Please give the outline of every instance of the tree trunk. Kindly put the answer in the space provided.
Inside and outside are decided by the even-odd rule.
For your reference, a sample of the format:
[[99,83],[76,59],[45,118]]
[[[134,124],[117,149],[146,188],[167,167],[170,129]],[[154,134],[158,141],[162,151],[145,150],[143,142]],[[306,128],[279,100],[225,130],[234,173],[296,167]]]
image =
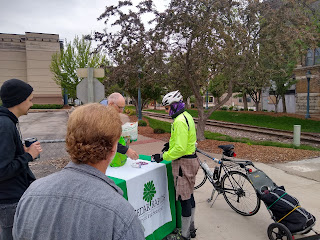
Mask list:
[[255,103],[256,111],[257,111],[261,110],[259,108],[259,101],[256,101]]
[[283,112],[283,113],[287,113],[286,104],[285,99],[285,95],[283,95],[282,98]]
[[185,109],[189,109],[189,105],[190,99],[189,96],[185,102]]
[[202,108],[198,108],[198,115],[197,132],[197,140],[200,141],[205,140],[205,138],[204,134],[206,122],[207,119],[204,115],[204,109]]
[[275,109],[275,113],[278,113],[278,106],[279,100],[280,99],[276,98]]
[[132,102],[135,107],[136,113],[138,113],[138,108],[137,99],[136,99],[132,96],[131,95]]
[[[134,106],[135,106],[136,112],[137,117],[139,113],[138,104],[138,98],[132,97]],[[142,99],[141,98],[141,112],[143,108],[145,103],[147,102],[145,101],[144,103]]]
[[247,98],[246,94],[243,94],[242,99],[243,97],[244,110],[247,111],[248,111],[248,105]]

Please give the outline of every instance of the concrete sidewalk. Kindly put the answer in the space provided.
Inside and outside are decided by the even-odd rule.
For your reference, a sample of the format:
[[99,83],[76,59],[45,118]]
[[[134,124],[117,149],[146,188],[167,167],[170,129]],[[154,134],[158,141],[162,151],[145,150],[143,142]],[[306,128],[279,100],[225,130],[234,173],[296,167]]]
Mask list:
[[[196,190],[194,194],[196,202],[196,215],[195,219],[198,230],[196,240],[210,240],[208,239],[221,240],[245,239],[248,240],[268,240],[267,231],[268,227],[273,221],[263,202],[259,211],[256,215],[249,217],[242,216],[233,211],[227,204],[221,194],[211,209],[211,203],[206,202],[210,196],[212,191],[212,185],[207,181],[202,187]],[[260,163],[255,163],[256,167],[262,170],[279,186],[284,185],[288,193],[297,198],[300,202],[301,206],[314,215],[320,221],[320,206],[319,202],[320,196],[320,182],[295,175],[287,173],[283,170],[272,166]],[[165,142],[139,135],[137,142],[130,144],[130,147],[139,153],[145,155],[151,155],[156,153],[160,153]],[[314,228],[319,234],[320,230],[320,223],[317,221]],[[315,233],[311,233],[301,236],[295,236],[295,240]],[[197,178],[203,178],[202,171],[198,171]],[[216,157],[221,157],[217,155]]]

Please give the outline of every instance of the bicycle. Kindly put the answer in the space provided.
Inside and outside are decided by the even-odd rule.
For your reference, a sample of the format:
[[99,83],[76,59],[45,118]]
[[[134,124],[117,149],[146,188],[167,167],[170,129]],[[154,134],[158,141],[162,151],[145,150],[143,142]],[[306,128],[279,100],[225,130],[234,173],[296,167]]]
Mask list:
[[217,146],[223,150],[222,157],[221,159],[216,159],[196,148],[196,151],[211,159],[220,165],[215,167],[214,171],[212,172],[205,161],[203,162],[197,157],[201,167],[204,172],[204,177],[202,181],[193,188],[197,189],[204,185],[207,179],[208,179],[213,186],[213,190],[210,198],[206,201],[211,202],[216,191],[218,193],[211,205],[211,208],[220,194],[223,194],[225,200],[232,209],[239,214],[245,216],[251,216],[255,214],[259,211],[261,202],[252,183],[247,176],[252,170],[249,166],[255,168],[254,164],[250,161],[242,161],[230,159],[225,157],[233,157],[236,155],[233,151],[235,145],[221,145]]

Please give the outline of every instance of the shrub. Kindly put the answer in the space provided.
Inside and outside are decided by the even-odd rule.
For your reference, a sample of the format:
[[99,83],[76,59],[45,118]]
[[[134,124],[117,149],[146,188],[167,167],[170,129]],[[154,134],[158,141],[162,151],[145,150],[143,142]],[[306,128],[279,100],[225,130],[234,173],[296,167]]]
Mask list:
[[249,109],[249,111],[255,111],[253,109]]
[[229,109],[225,106],[224,106],[219,109],[223,110],[225,110]]
[[233,110],[233,106],[230,106],[229,109],[231,112]]
[[35,104],[30,108],[33,109],[61,109],[63,106],[64,105],[56,104]]
[[128,115],[131,116],[136,115],[136,111],[131,109]]
[[244,108],[240,108],[240,111],[244,111]]
[[156,128],[155,130],[154,128],[154,133],[158,134],[162,134],[165,133],[165,130],[160,128]]
[[129,115],[130,116],[136,115],[136,113],[135,109],[134,109],[130,107],[126,106],[124,110],[124,113]]
[[268,110],[267,109],[263,109],[263,112],[268,112]]
[[129,114],[131,111],[131,109],[129,108],[126,107],[128,106],[125,106],[124,111],[125,114]]
[[138,126],[147,126],[147,122],[143,120],[139,120],[138,122]]

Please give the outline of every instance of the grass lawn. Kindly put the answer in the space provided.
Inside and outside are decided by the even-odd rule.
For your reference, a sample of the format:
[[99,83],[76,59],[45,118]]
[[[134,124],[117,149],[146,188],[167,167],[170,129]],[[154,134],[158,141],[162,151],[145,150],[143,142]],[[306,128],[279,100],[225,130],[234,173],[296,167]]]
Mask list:
[[[209,119],[227,122],[230,122],[250,125],[271,128],[283,130],[293,131],[294,125],[301,125],[301,132],[311,132],[320,133],[320,121],[316,121],[309,119],[303,119],[291,117],[284,116],[280,117],[273,116],[265,114],[254,114],[238,112],[228,111],[214,111],[209,118]],[[194,117],[198,117],[198,110],[190,110],[186,110]],[[164,113],[166,112],[163,110],[147,110],[151,112]]]

